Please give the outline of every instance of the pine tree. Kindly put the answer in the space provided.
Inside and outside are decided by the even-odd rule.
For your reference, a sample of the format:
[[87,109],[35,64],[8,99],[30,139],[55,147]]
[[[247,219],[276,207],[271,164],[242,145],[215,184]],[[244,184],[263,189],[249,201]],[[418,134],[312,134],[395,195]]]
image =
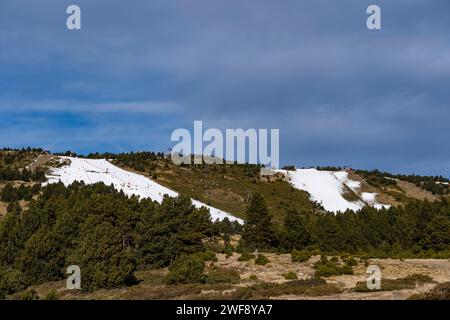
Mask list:
[[284,223],[284,228],[285,232],[282,240],[284,244],[284,247],[290,251],[294,249],[300,250],[303,249],[311,243],[311,234],[310,229],[308,225],[308,220],[305,215],[295,211],[291,210],[287,212]]
[[267,249],[273,247],[276,238],[272,221],[272,217],[269,212],[263,196],[258,193],[254,193],[251,198],[246,213],[246,219],[242,238],[246,247],[250,249]]

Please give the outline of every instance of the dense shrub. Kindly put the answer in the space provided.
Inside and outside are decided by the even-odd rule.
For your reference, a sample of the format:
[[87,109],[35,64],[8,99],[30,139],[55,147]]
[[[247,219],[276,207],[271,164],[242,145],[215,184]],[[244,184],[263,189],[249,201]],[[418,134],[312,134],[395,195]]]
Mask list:
[[281,275],[287,280],[297,280],[298,278],[297,273],[293,272],[294,271],[290,271]]
[[311,257],[312,256],[311,252],[304,250],[300,251],[296,250],[293,250],[291,253],[291,261],[294,262],[303,262],[308,261]]
[[233,269],[219,268],[215,268],[211,270],[210,270],[207,276],[207,283],[213,284],[216,283],[236,283],[240,281],[240,277],[239,273],[235,270]]
[[238,261],[248,261],[256,258],[255,255],[248,252],[243,252],[238,259]]
[[187,255],[183,254],[172,262],[169,268],[169,272],[163,281],[167,284],[178,284],[199,283],[203,283],[206,281],[206,277],[204,273],[204,262],[201,256],[197,255]]
[[318,296],[337,294],[343,291],[339,287],[333,284],[327,284],[324,279],[309,279],[307,280],[294,280],[279,284],[275,283],[262,283],[247,287],[243,287],[239,288],[230,295],[230,299],[266,299],[273,297],[284,295],[295,295]]
[[343,260],[346,265],[353,267],[353,266],[357,266],[358,264],[358,263],[356,259],[352,257],[348,257]]
[[30,289],[32,290],[27,290],[23,292],[20,296],[20,300],[39,300],[39,297],[37,293],[34,289]]
[[318,277],[326,277],[340,275],[349,274],[353,274],[353,270],[351,266],[345,264],[342,266],[339,265],[337,259],[329,259],[325,256],[322,256],[320,260],[314,265],[315,272],[315,276]]
[[252,194],[246,214],[246,219],[243,231],[242,238],[246,247],[250,249],[269,249],[273,247],[275,243],[275,238],[276,238],[271,214],[270,214],[263,196],[258,193]]
[[206,250],[206,251],[198,253],[198,254],[203,260],[204,261],[218,261],[217,257],[215,253],[216,252],[214,252],[210,250]]
[[4,299],[8,295],[18,291],[24,290],[26,288],[27,284],[24,277],[23,273],[18,270],[9,267],[5,268],[0,268],[0,299]]
[[52,291],[48,292],[44,298],[44,300],[59,300],[59,297],[57,292],[55,291],[57,290],[50,290]]
[[22,185],[18,186],[20,187],[15,188],[9,183],[7,183],[0,192],[0,197],[1,201],[8,202],[23,200],[30,201],[34,195],[38,195],[40,190],[40,186],[41,185],[37,184],[31,187]]
[[176,198],[165,197],[163,202],[159,207],[150,201],[141,203],[148,205],[148,208],[144,208],[144,212],[137,224],[137,232],[140,236],[137,238],[138,252],[138,257],[141,263],[141,268],[146,267],[166,267],[177,257],[182,254],[192,254],[204,251],[203,239],[212,234],[213,229],[210,219],[209,211],[205,208],[198,209],[193,206],[191,200],[186,197],[180,196]]
[[[28,210],[22,211],[16,202],[11,202],[9,211],[0,223],[0,269],[14,268],[23,275],[22,279],[28,285],[61,280],[66,278],[66,268],[70,265],[78,265],[81,269],[82,277],[82,290],[123,287],[135,283],[134,272],[141,267],[167,267],[178,257],[184,254],[202,253],[202,260],[214,260],[214,254],[206,251],[202,240],[215,234],[207,208],[198,209],[193,206],[189,198],[181,196],[174,198],[165,197],[161,205],[148,199],[139,200],[135,197],[127,198],[125,194],[103,184],[87,185],[75,183],[67,188],[61,184],[55,184],[44,187],[36,200],[31,200]],[[2,295],[9,294],[18,289],[13,286],[8,286],[11,290],[3,290]],[[7,283],[2,279],[3,286]]]
[[434,288],[427,292],[419,294],[415,294],[408,299],[419,300],[450,300],[450,282],[446,282],[436,285]]
[[270,262],[268,258],[264,255],[262,254],[258,254],[257,258],[255,260],[255,264],[260,265],[265,265]]
[[359,292],[382,291],[389,291],[415,288],[418,284],[430,283],[434,281],[430,276],[418,274],[413,274],[402,278],[394,279],[381,279],[381,288],[372,290],[368,288],[366,282],[358,282],[352,291]]
[[[323,212],[314,214],[297,214],[287,213],[283,229],[279,236],[278,247],[279,251],[308,250],[314,246],[321,251],[329,254],[334,253],[363,254],[381,258],[392,257],[404,258],[409,257],[450,257],[450,201],[444,198],[433,203],[426,201],[413,201],[403,206],[394,207],[380,210],[370,207],[365,207],[356,212],[349,210],[344,212],[332,213]],[[296,230],[306,236],[295,238]]]

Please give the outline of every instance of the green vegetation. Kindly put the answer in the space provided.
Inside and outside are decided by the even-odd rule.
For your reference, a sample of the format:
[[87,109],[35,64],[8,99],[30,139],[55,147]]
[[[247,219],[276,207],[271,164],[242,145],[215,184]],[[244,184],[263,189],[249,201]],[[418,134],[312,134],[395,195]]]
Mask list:
[[346,264],[340,266],[336,258],[329,259],[325,256],[321,256],[321,259],[314,265],[315,273],[315,277],[325,277],[342,275],[349,274],[353,274],[352,267]]
[[34,290],[25,290],[20,296],[20,300],[38,300],[39,298],[36,291]]
[[[171,284],[167,297],[184,292],[200,292],[213,284],[229,285],[240,280],[236,270],[218,268],[207,262],[209,273],[205,271],[205,261],[217,261],[216,253],[234,254],[230,239],[232,234],[241,234],[242,238],[236,250],[241,253],[238,261],[255,260],[255,264],[264,265],[270,261],[262,253],[256,256],[250,252],[291,253],[292,262],[305,262],[318,253],[324,255],[315,265],[316,277],[351,274],[358,261],[354,257],[450,257],[450,201],[445,199],[431,203],[426,201],[410,201],[403,206],[380,210],[368,207],[356,212],[348,211],[335,214],[326,212],[311,204],[306,194],[294,189],[285,180],[259,180],[259,166],[233,164],[210,166],[174,166],[161,154],[144,152],[118,155],[93,154],[88,157],[112,158],[115,163],[151,176],[158,176],[158,182],[188,194],[174,198],[165,198],[162,204],[146,199],[130,198],[108,186],[101,184],[87,186],[79,182],[67,187],[57,184],[41,188],[25,182],[17,187],[7,182],[0,192],[1,201],[8,202],[8,212],[0,222],[0,299],[31,286],[66,278],[65,268],[70,264],[80,265],[82,272],[82,291],[92,291],[103,288],[118,288],[135,284],[137,271],[169,267],[169,272],[160,283]],[[230,294],[230,298],[253,298],[292,294],[319,295],[339,292],[338,287],[327,285],[321,278],[311,282],[293,281],[280,285],[259,283],[249,288],[241,288]],[[16,151],[0,151],[0,180],[23,182],[41,179],[16,164],[27,163],[33,151]],[[246,218],[244,227],[228,220],[212,223],[206,208],[197,209],[191,204],[190,196]],[[428,280],[415,278],[385,284],[384,290]],[[446,178],[435,177],[419,180],[422,188],[428,183],[445,186]],[[375,173],[371,182],[385,187],[394,180],[379,177],[385,173]],[[23,293],[23,298],[36,299],[37,295],[30,290]],[[17,202],[24,199],[30,203],[22,209]],[[294,279],[295,273],[289,272],[283,275],[287,279]],[[342,261],[337,257],[345,253]],[[58,298],[50,293],[48,298]]]
[[343,259],[344,263],[349,266],[354,267],[352,266],[357,266],[358,264],[358,263],[356,259],[352,257],[348,257],[348,258]]
[[216,253],[210,250],[207,250],[203,252],[199,252],[198,254],[203,260],[204,261],[218,261],[216,254]]
[[251,199],[247,211],[247,216],[243,231],[242,238],[247,248],[252,250],[257,249],[266,250],[272,248],[276,239],[275,236],[274,227],[272,221],[272,217],[269,212],[264,197],[260,194],[254,194]]
[[358,212],[348,211],[335,214],[326,212],[313,214],[308,212],[289,212],[286,216],[283,226],[279,227],[272,221],[262,197],[255,195],[256,199],[253,203],[250,219],[246,221],[242,238],[244,248],[252,248],[259,247],[268,250],[283,252],[301,251],[313,247],[325,253],[346,253],[356,255],[367,255],[380,258],[391,257],[405,258],[410,257],[450,257],[450,200],[444,199],[432,203],[427,201],[413,201],[404,206],[395,207],[380,210],[370,207],[365,207]]
[[297,273],[293,272],[294,271],[290,271],[281,275],[287,280],[297,280],[298,278]]
[[30,181],[41,182],[45,181],[45,173],[42,171],[36,171],[32,173],[31,173],[25,169],[20,170],[16,169],[6,168],[1,168],[0,166],[0,180],[3,181],[21,181],[28,182]]
[[[9,294],[25,286],[66,279],[65,268],[73,264],[80,266],[83,280],[82,289],[88,291],[126,286],[135,283],[134,271],[142,268],[171,266],[176,274],[180,269],[178,257],[198,253],[203,255],[196,258],[201,261],[212,259],[214,255],[206,251],[202,240],[215,234],[221,226],[210,223],[209,212],[205,208],[196,209],[188,198],[182,196],[171,198],[166,197],[161,205],[153,201],[144,199],[140,201],[135,197],[128,198],[124,194],[102,184],[86,186],[78,182],[67,188],[60,184],[46,186],[36,200],[31,200],[27,211],[22,211],[16,205],[4,218],[0,223],[0,259],[2,295]],[[23,282],[18,285],[10,285],[13,281],[19,273]],[[191,276],[196,274],[191,271]]]
[[306,250],[300,250],[302,251],[297,250],[293,250],[291,253],[291,261],[294,262],[303,262],[307,261],[311,258],[312,254],[310,251]]
[[204,283],[206,280],[206,276],[204,273],[204,260],[198,255],[193,254],[191,255],[185,255],[185,254],[176,258],[171,264],[169,268],[169,272],[163,281],[167,284],[176,284],[199,283]]
[[363,177],[368,183],[376,187],[387,187],[396,185],[396,181],[392,179],[397,179],[409,182],[414,184],[419,187],[431,192],[435,195],[445,195],[450,193],[450,185],[449,187],[450,180],[441,176],[425,176],[413,175],[393,174],[376,170],[371,171],[363,170],[356,170],[355,172],[359,175]]
[[30,201],[34,195],[39,194],[41,188],[40,184],[36,184],[32,186],[26,186],[22,184],[18,187],[14,188],[12,184],[8,183],[3,188],[0,192],[0,201],[7,202],[23,200]]
[[248,261],[256,258],[255,255],[248,252],[243,252],[237,260],[240,261]]
[[0,299],[4,299],[8,295],[18,291],[24,290],[28,284],[24,281],[24,277],[23,273],[18,270],[8,267],[0,267]]
[[265,265],[270,262],[268,258],[264,255],[262,254],[258,254],[257,258],[255,260],[255,264],[260,265]]
[[[261,166],[257,165],[232,163],[207,165],[174,165],[170,158],[161,153],[147,152],[130,152],[132,153],[113,154],[109,153],[101,154],[89,154],[87,158],[103,158],[112,159],[114,164],[126,169],[130,169],[149,177],[157,176],[158,183],[177,191],[189,197],[203,202],[225,211],[232,213],[238,217],[245,218],[250,196],[255,193],[261,193],[265,198],[275,221],[281,223],[287,209],[313,211],[317,208],[310,201],[307,193],[294,188],[289,183],[278,177],[268,179],[259,175]],[[81,156],[69,151],[60,155]]]
[[16,149],[10,148],[6,148],[0,149],[0,167],[19,168],[23,168],[30,164],[38,155],[44,152],[41,148],[33,148],[27,147],[29,148]]
[[416,294],[410,297],[409,299],[414,300],[450,300],[450,282],[446,282],[437,285],[432,289],[428,292],[420,294]]
[[258,284],[248,287],[242,287],[231,293],[228,298],[233,299],[266,299],[270,297],[274,297],[284,295],[295,295],[318,296],[337,294],[343,291],[340,288],[332,284],[327,284],[324,279],[311,279],[307,280],[295,280],[286,282],[281,284],[271,283],[266,283]]
[[59,297],[56,291],[57,290],[52,290],[46,294],[44,298],[44,300],[59,300]]
[[367,282],[358,282],[352,291],[359,292],[384,291],[389,291],[405,289],[410,289],[415,288],[417,285],[434,282],[432,278],[426,275],[416,274],[397,279],[381,279],[381,289],[377,289],[371,290],[367,287]]
[[238,283],[240,280],[240,276],[238,272],[236,270],[223,268],[215,268],[211,270],[210,270],[207,276],[207,283],[211,284],[220,283]]

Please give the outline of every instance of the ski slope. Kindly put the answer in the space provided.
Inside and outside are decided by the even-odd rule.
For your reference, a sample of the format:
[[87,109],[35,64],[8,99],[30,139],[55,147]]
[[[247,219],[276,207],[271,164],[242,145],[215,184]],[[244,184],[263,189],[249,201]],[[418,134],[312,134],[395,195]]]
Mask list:
[[[61,182],[67,186],[77,181],[87,184],[93,184],[102,182],[106,185],[113,185],[116,190],[121,190],[128,196],[136,195],[140,198],[148,198],[161,203],[165,194],[171,197],[175,197],[179,194],[163,186],[144,176],[127,171],[120,168],[103,159],[98,160],[94,159],[86,159],[70,157],[61,157],[61,161],[69,160],[71,164],[58,168],[54,168],[47,176],[47,180],[46,184],[56,183]],[[192,200],[194,206],[198,208],[205,207],[209,209],[211,217],[214,222],[217,219],[222,220],[226,217],[231,221],[236,221],[243,225],[243,220],[223,211],[200,202],[196,200]]]
[[[277,170],[288,177],[290,182],[295,188],[308,192],[310,195],[310,200],[320,203],[327,211],[336,212],[343,212],[348,209],[357,211],[367,205],[380,209],[384,207],[388,208],[390,206],[381,204],[376,201],[376,193],[363,192],[359,195],[359,190],[361,186],[361,182],[352,180],[348,178],[348,173],[344,171],[322,171],[315,169],[296,169],[296,171]],[[361,200],[352,202],[347,200],[342,196],[347,186],[359,196]]]

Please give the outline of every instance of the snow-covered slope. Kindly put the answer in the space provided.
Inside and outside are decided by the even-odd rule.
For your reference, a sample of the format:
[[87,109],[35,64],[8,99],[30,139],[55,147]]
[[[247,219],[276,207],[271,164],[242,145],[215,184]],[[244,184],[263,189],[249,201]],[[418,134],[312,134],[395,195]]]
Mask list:
[[[179,194],[159,184],[144,176],[127,171],[120,168],[103,159],[99,160],[75,158],[73,157],[61,157],[62,161],[69,160],[71,164],[58,168],[54,168],[47,177],[48,179],[47,183],[57,183],[61,181],[66,187],[76,181],[92,184],[102,182],[106,185],[112,185],[118,190],[122,190],[127,196],[135,195],[141,198],[148,198],[161,203],[165,194],[175,197]],[[193,204],[197,207],[207,207],[213,220],[217,219],[222,220],[226,217],[231,221],[238,221],[241,225],[244,221],[230,214],[202,203],[193,199]]]
[[327,211],[336,212],[340,211],[342,212],[348,209],[355,210],[359,210],[367,204],[379,209],[389,206],[380,204],[376,202],[376,193],[371,193],[365,192],[360,195],[361,200],[352,202],[347,200],[343,197],[346,187],[358,194],[361,182],[352,180],[348,178],[348,173],[344,171],[322,171],[315,169],[298,169],[294,171],[277,170],[289,177],[289,181],[294,187],[307,192],[311,195],[311,200],[320,203]]

